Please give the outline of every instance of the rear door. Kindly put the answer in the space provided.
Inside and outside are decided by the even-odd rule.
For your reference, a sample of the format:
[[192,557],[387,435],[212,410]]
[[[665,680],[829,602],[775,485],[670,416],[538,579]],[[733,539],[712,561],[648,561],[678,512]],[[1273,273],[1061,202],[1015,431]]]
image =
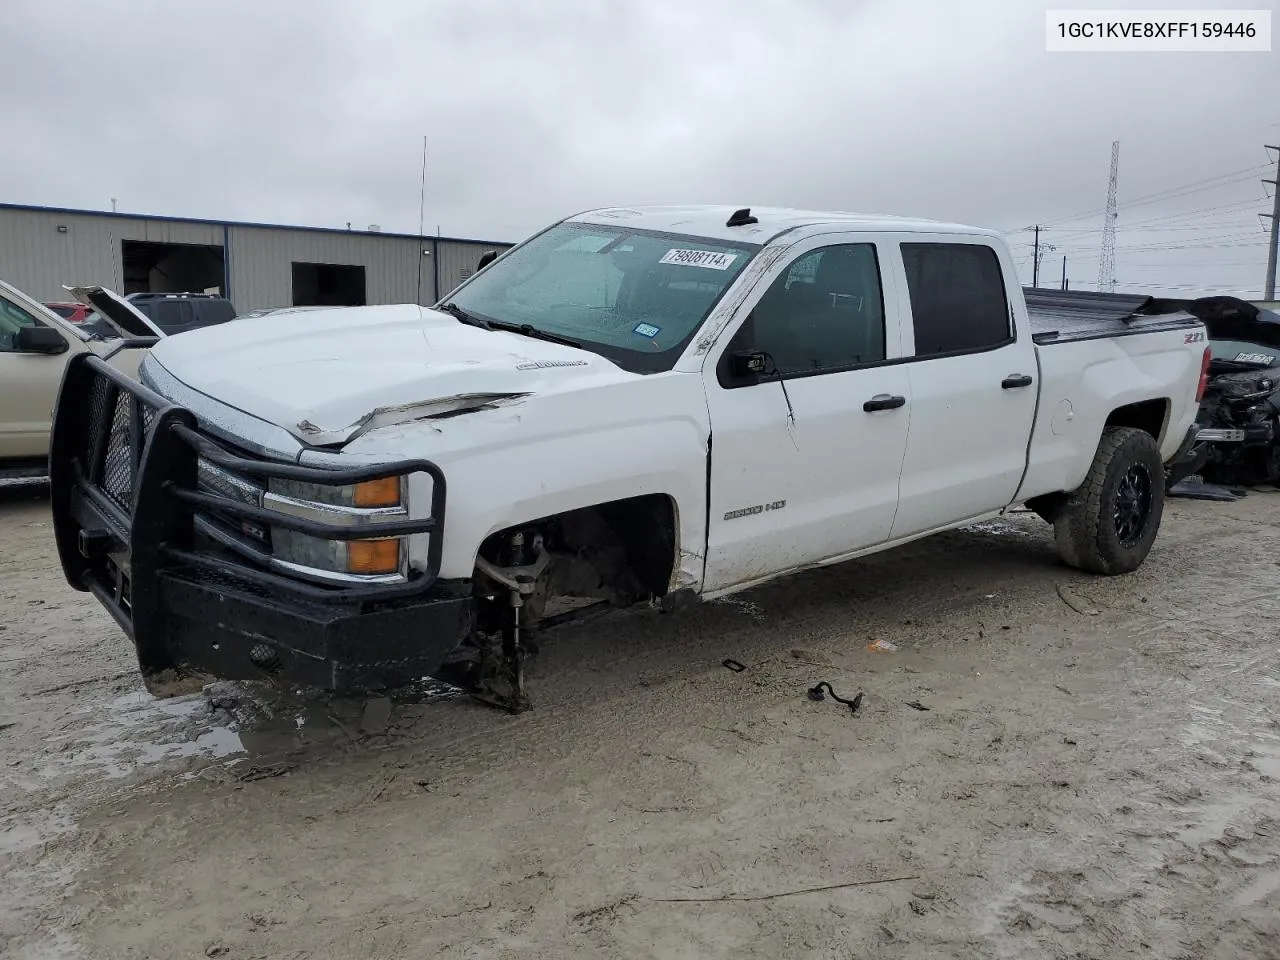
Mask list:
[[[809,238],[795,245],[744,304],[744,318],[721,338],[723,349],[710,351],[705,376],[711,426],[710,507],[704,593],[711,593],[876,545],[889,537],[898,503],[898,478],[907,441],[911,392],[906,366],[896,362],[902,353],[894,274],[879,267],[887,251],[861,234],[836,234]],[[758,379],[733,377],[729,357],[739,350],[764,352],[769,373]]]
[[911,402],[910,430],[900,485],[900,501],[891,536],[896,540],[1006,507],[1017,493],[1024,471],[1038,392],[1035,348],[1027,331],[1016,324],[1011,304],[1017,303],[1017,278],[1010,264],[982,237],[945,236],[913,238],[898,245],[895,267],[902,273],[911,361],[904,366],[910,378]]

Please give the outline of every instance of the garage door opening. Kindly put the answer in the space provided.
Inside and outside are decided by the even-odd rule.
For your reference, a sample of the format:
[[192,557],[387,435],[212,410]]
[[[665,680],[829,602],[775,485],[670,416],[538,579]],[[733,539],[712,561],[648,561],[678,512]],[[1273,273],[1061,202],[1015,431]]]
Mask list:
[[225,296],[225,272],[223,247],[211,245],[179,244],[124,240],[122,244],[123,279],[124,293],[212,293]]
[[365,267],[361,265],[349,265],[294,262],[292,266],[293,294],[293,306],[366,306],[366,284]]

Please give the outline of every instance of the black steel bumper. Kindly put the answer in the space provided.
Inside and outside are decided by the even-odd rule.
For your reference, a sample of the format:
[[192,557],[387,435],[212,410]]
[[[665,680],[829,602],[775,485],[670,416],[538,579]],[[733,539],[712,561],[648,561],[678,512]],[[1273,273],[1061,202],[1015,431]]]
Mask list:
[[[152,690],[163,694],[169,677],[192,674],[207,678],[273,681],[343,694],[400,686],[432,674],[470,630],[473,614],[468,584],[438,581],[446,481],[436,464],[423,460],[335,470],[241,456],[200,431],[193,415],[87,353],[69,362],[55,412],[50,454],[50,483],[55,537],[65,577],[75,589],[92,592],[133,641],[142,675]],[[197,468],[201,459],[244,475],[340,485],[424,471],[432,478],[431,516],[378,526],[378,537],[428,533],[427,568],[398,583],[320,585],[282,574],[268,562],[231,551],[198,535],[197,517],[216,515],[239,523],[291,530],[324,539],[353,540],[376,535],[368,528],[336,525],[282,513],[198,487]]]

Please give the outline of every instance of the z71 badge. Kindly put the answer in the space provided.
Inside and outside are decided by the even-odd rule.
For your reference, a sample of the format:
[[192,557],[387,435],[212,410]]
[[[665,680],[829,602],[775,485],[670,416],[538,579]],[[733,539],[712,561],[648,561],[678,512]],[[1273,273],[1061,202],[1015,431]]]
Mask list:
[[1205,341],[1205,335],[1203,331],[1198,331],[1193,333],[1189,333],[1185,335],[1184,342],[1188,344]]

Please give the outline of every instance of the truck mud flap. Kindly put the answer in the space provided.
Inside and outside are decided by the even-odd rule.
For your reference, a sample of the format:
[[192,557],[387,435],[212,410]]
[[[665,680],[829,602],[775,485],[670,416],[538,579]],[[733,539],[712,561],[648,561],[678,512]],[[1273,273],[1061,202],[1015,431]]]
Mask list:
[[[55,538],[64,576],[74,589],[91,592],[133,641],[142,677],[154,694],[167,695],[174,677],[277,681],[340,693],[393,687],[431,675],[469,631],[473,617],[469,584],[438,581],[446,490],[444,475],[434,463],[420,460],[336,470],[243,456],[201,431],[194,415],[88,353],[69,362],[54,415],[50,460],[50,488]],[[232,550],[202,535],[210,517],[259,528],[283,529],[334,541],[429,533],[426,568],[389,583],[318,584],[280,573],[270,555]],[[200,484],[200,471],[209,464],[269,483],[272,478],[342,486],[421,471],[431,475],[431,515],[368,528],[337,524],[271,510],[258,502]]]

